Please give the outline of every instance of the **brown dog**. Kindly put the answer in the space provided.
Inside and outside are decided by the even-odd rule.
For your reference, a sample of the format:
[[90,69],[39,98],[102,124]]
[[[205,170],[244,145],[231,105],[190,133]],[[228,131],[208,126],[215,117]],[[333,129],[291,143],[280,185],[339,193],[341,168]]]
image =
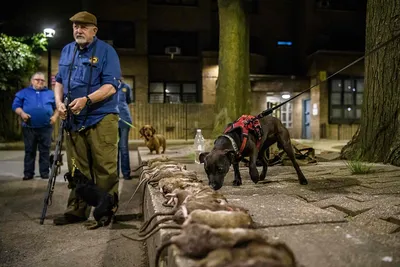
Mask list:
[[156,151],[156,154],[160,154],[160,147],[164,148],[163,149],[161,153],[164,153],[166,149],[166,140],[164,136],[160,134],[155,134],[156,130],[151,126],[153,125],[145,125],[140,129],[139,133],[141,134],[141,137],[144,137],[146,146],[149,148],[151,154],[153,152],[151,151]]

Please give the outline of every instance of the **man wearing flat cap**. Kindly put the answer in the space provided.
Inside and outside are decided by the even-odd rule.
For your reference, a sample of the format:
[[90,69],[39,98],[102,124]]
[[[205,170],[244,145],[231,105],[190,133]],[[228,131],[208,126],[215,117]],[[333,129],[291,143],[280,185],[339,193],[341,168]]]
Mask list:
[[[66,139],[66,146],[69,172],[79,169],[87,178],[93,180],[99,188],[113,196],[118,192],[117,159],[118,145],[118,102],[117,95],[118,81],[121,76],[120,64],[118,56],[114,48],[96,37],[97,29],[97,18],[89,12],[83,11],[71,17],[74,41],[66,45],[62,50],[56,77],[55,94],[56,104],[61,118],[65,120],[67,134]],[[87,220],[91,208],[82,200],[76,197],[74,188],[72,188],[64,215],[53,220],[55,225],[63,225]],[[67,96],[67,107],[63,102]]]

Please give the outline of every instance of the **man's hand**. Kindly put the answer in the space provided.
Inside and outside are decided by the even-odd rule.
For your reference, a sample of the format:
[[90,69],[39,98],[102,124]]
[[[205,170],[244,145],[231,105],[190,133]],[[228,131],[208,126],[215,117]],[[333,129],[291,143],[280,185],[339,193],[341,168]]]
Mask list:
[[20,115],[21,117],[24,122],[27,122],[31,117],[31,116],[23,111],[20,113]]
[[56,123],[57,118],[58,117],[53,115],[50,119],[50,124],[53,125]]
[[66,119],[66,116],[67,110],[64,104],[65,103],[59,102],[57,102],[56,106],[57,104],[57,107],[58,113],[61,119],[64,120]]
[[73,100],[69,105],[70,109],[73,114],[78,115],[81,111],[86,105],[87,99],[86,97],[81,97]]

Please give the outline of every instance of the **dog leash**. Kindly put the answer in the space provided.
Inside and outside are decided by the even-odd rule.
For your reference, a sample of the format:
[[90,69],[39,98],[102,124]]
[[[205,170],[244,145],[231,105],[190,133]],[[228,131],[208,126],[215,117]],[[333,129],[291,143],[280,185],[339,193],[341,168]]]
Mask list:
[[119,117],[119,121],[123,122],[124,123],[132,128],[137,128],[135,126],[124,120],[120,118]]
[[318,86],[327,81],[341,72],[352,66],[367,57],[376,52],[382,48],[395,40],[400,37],[399,33],[388,40],[383,43],[382,43],[359,58],[350,63],[329,76],[324,80],[318,82],[312,86],[302,91],[298,94],[291,98],[281,103],[276,106],[269,109],[263,111],[252,119],[250,121],[256,120],[264,117],[268,115],[272,114],[273,111],[277,109],[296,98],[306,92],[317,86]]

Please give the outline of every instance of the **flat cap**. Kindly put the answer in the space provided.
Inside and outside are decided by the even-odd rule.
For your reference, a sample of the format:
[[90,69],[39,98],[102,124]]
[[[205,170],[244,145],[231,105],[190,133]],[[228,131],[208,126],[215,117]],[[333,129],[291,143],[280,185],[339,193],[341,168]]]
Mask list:
[[92,24],[97,26],[97,17],[92,14],[88,12],[84,11],[76,13],[74,16],[73,15],[70,19],[70,21],[74,22],[78,22],[88,24]]

